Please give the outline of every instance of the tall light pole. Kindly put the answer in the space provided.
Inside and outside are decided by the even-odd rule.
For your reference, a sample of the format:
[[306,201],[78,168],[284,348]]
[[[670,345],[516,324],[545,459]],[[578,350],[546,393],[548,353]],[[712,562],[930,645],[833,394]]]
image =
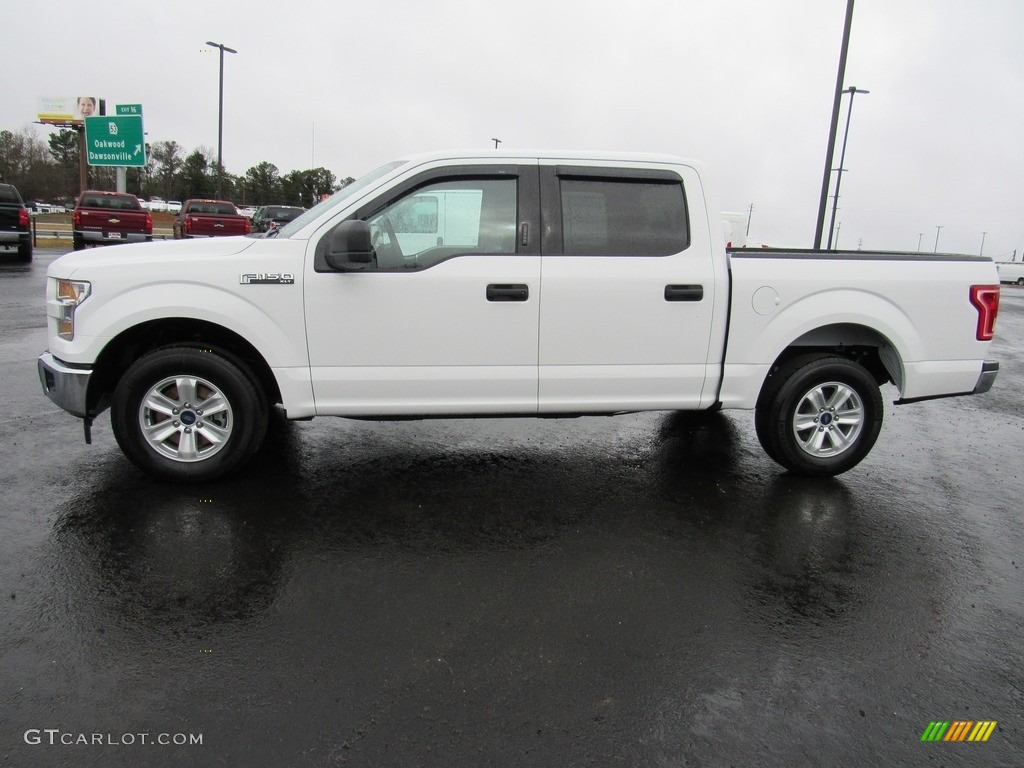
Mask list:
[[979,255],[983,255],[985,236],[987,235],[987,231],[984,231],[980,234],[982,234],[980,250],[979,251]]
[[815,249],[821,249],[823,228],[827,202],[827,195],[831,174],[842,92],[852,23],[854,0],[847,0],[844,29],[837,75],[826,155],[822,185],[816,220],[816,227],[814,245]]
[[848,109],[847,118],[842,145],[840,163],[837,172],[837,176],[831,216],[827,250],[832,250],[832,234],[835,223],[837,204],[841,181],[841,176],[844,170],[845,155],[854,97],[857,93],[867,94],[869,91],[850,86],[845,92],[850,94],[850,101]]
[[932,253],[937,253],[937,249],[939,238],[940,231],[943,227],[943,225],[936,225],[936,232],[935,245]]
[[222,199],[223,163],[222,153],[223,139],[223,96],[224,86],[224,52],[236,54],[237,51],[221,43],[207,41],[205,44],[219,49],[219,100],[218,123],[218,166],[217,197]]

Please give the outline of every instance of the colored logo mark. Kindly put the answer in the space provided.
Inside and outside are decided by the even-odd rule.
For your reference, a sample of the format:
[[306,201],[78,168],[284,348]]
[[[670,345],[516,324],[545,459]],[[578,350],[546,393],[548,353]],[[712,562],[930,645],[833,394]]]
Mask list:
[[921,741],[929,742],[946,741],[952,741],[961,742],[965,741],[978,742],[987,741],[997,725],[997,721],[931,721],[921,737]]

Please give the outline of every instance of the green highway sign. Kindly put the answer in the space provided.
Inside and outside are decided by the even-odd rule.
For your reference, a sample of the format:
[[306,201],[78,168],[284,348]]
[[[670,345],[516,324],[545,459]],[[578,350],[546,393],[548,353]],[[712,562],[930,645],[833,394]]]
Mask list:
[[142,115],[142,104],[125,104],[125,105],[116,105],[116,115]]
[[94,116],[84,118],[87,161],[89,165],[104,166],[143,167],[146,161],[145,145],[142,116]]

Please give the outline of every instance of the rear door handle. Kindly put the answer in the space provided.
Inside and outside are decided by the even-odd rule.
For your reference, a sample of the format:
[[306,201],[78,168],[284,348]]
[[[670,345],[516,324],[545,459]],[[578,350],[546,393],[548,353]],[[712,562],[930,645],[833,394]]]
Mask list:
[[489,284],[486,289],[486,297],[488,301],[495,302],[524,302],[528,300],[528,285],[524,284]]
[[665,285],[664,295],[665,301],[677,301],[698,302],[702,300],[704,292],[703,285]]

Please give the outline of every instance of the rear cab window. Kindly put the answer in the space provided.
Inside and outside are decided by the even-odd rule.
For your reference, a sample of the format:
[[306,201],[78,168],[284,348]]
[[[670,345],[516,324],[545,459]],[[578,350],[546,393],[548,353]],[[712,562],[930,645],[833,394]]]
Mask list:
[[685,193],[681,177],[668,170],[558,166],[549,169],[543,180],[545,222],[558,222],[559,228],[548,227],[544,253],[572,256],[667,256],[686,250],[691,242]]
[[0,184],[0,203],[22,206],[22,201],[15,187],[7,184]]

